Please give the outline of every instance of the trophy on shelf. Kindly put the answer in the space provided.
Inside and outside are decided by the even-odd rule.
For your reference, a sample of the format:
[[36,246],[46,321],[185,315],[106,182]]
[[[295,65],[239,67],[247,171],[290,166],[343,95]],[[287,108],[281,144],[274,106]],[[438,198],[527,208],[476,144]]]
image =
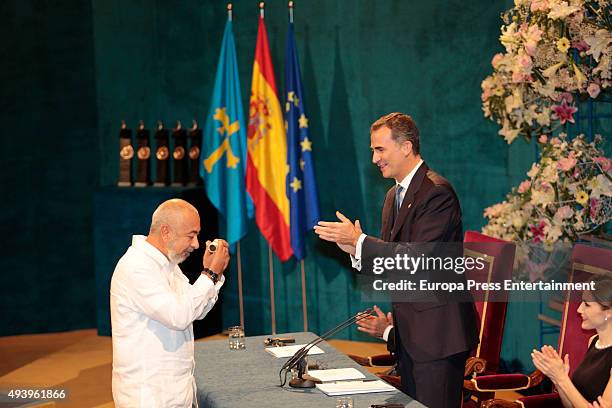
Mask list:
[[181,121],[177,121],[176,129],[173,129],[172,135],[174,139],[174,149],[172,154],[174,165],[174,176],[172,184],[174,186],[182,186],[187,183],[188,169],[188,161],[186,149],[187,143],[187,132],[182,127]]
[[166,186],[170,184],[169,154],[169,137],[168,130],[165,129],[162,121],[158,121],[158,124],[155,136],[156,142],[156,178],[154,186]]
[[121,126],[119,134],[119,176],[117,185],[122,187],[131,186],[132,168],[131,170],[132,159],[134,155],[134,149],[132,145],[132,130],[127,128],[125,121],[121,121]]
[[149,130],[144,128],[146,127],[141,119],[137,132],[137,153],[136,151],[137,161],[136,180],[134,184],[135,187],[144,187],[150,185],[150,160],[151,152],[149,136],[150,134]]
[[202,180],[199,173],[200,159],[201,153],[202,131],[198,126],[197,120],[193,120],[193,125],[189,132],[190,145],[189,152],[189,178],[188,185],[202,185]]

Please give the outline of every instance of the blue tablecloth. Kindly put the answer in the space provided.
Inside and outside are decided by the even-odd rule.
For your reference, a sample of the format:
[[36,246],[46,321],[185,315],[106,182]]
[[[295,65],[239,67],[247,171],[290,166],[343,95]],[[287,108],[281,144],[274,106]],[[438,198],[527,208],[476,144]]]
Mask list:
[[[317,389],[293,389],[287,385],[280,389],[278,371],[287,358],[277,358],[265,351],[263,342],[268,336],[246,337],[246,350],[230,351],[227,340],[200,342],[195,343],[195,358],[196,362],[195,375],[198,390],[197,395],[200,408],[277,407],[288,408],[335,407],[336,397],[329,397]],[[309,363],[318,362],[328,369],[354,367],[364,373],[369,380],[378,378],[324,341],[318,346],[324,350],[325,354],[309,356]],[[390,392],[353,395],[354,408],[366,408],[375,403],[401,403],[411,408],[424,406],[399,391]],[[296,338],[296,344],[305,344],[316,336],[312,333],[286,333],[278,336]]]

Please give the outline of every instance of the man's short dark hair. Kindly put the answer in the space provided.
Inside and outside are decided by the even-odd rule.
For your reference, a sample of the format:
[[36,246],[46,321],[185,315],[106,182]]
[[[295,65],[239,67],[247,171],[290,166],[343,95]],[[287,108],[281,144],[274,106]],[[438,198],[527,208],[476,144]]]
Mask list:
[[401,143],[405,141],[409,141],[412,143],[412,147],[414,154],[419,154],[420,152],[419,131],[413,119],[409,116],[405,114],[397,112],[393,112],[381,117],[372,124],[370,129],[370,133],[375,131],[384,126],[385,126],[391,130],[392,139],[397,143]]

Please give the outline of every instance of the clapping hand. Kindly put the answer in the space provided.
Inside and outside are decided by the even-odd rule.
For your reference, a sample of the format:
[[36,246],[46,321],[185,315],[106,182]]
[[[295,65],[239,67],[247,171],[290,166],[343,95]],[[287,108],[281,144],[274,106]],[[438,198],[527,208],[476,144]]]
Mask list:
[[314,228],[316,234],[322,239],[327,241],[334,242],[346,253],[355,254],[355,249],[359,236],[363,233],[358,219],[354,223],[337,210],[336,215],[341,222],[334,222],[320,221]]
[[380,308],[379,309],[375,304],[374,309],[376,316],[370,316],[364,319],[357,321],[358,330],[366,333],[374,337],[381,338],[383,337],[384,332],[388,326],[393,325],[392,315],[390,312],[385,315]]
[[569,365],[569,355],[565,355],[563,360],[552,346],[544,345],[540,351],[534,349],[531,354],[533,362],[537,369],[550,378],[553,383],[558,384],[563,377],[568,375],[570,366]]

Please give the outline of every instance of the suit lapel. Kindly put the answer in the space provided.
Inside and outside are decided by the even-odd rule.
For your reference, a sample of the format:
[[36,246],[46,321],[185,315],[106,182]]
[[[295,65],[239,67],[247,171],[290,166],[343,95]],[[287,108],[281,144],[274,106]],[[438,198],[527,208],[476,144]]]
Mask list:
[[394,208],[394,199],[396,186],[389,190],[385,199],[383,209],[382,215],[382,219],[381,238],[385,241],[389,241],[390,239],[391,230],[393,226]]
[[424,161],[423,162],[412,179],[402,202],[402,205],[400,209],[399,214],[396,218],[390,233],[389,241],[394,241],[402,227],[407,217],[413,209],[413,205],[414,199],[429,169]]

